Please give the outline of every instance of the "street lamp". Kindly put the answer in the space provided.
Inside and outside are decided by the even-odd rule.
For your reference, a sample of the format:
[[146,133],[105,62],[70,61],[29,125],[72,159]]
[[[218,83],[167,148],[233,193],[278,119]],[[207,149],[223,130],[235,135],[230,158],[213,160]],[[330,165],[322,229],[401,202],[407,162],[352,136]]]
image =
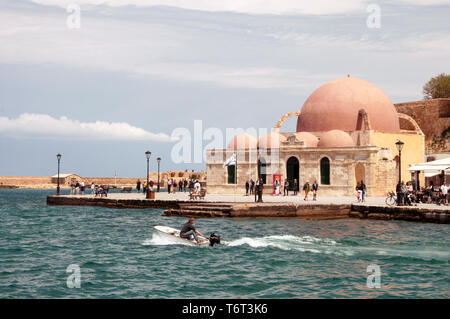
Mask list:
[[147,162],[147,176],[146,193],[146,197],[148,200],[149,196],[149,161],[151,153],[150,151],[146,151],[145,154],[146,154]]
[[160,192],[160,164],[161,158],[159,157],[157,158],[158,166],[158,179],[157,192]]
[[[399,140],[395,143],[399,153],[398,164],[399,169],[398,174],[398,188],[400,187],[401,183],[401,152],[404,145],[404,142],[403,142]],[[400,194],[402,195],[404,194],[400,191],[401,192],[397,192],[397,202],[399,206],[400,204],[401,206],[402,202]]]
[[57,195],[60,195],[60,164],[61,154],[59,153],[55,156],[57,156],[58,163],[58,167],[57,182]]
[[395,143],[397,147],[399,154],[399,176],[398,181],[401,182],[401,152],[404,145],[404,142],[403,142],[399,140]]

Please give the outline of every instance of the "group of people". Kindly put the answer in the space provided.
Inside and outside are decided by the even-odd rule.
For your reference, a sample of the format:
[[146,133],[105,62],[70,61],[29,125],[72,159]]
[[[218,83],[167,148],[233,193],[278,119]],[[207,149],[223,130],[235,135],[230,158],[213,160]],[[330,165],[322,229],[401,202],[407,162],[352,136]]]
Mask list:
[[360,182],[357,182],[357,185],[355,189],[356,191],[356,195],[358,202],[365,202],[366,186],[362,179]]
[[86,186],[83,180],[80,182],[76,180],[72,180],[70,184],[70,195],[85,195],[86,193],[86,188],[89,187],[91,195],[95,195],[100,187],[99,185],[96,185],[93,181],[90,186]]
[[450,200],[449,191],[450,187],[444,183],[441,184],[441,186],[435,186],[432,180],[427,187],[416,190],[411,181],[407,182],[402,181],[397,184],[396,189],[397,197],[399,205],[413,205],[413,203],[435,203],[439,205],[448,205]]
[[[177,181],[170,177],[167,181],[167,189],[168,193],[176,193],[177,188],[179,192],[194,191],[192,190],[201,191],[201,186],[200,182],[196,179],[181,179]],[[137,180],[136,185],[136,189],[138,193],[141,192],[141,185],[142,187],[142,192],[145,193],[147,188],[147,183],[145,180],[143,183],[139,180]],[[149,191],[154,191],[155,184],[151,179],[148,184]]]
[[85,194],[85,183],[82,181],[80,182],[76,180],[72,180],[70,184],[70,195],[80,195],[80,192],[82,196],[83,195]]
[[255,182],[253,179],[247,180],[245,184],[246,192],[246,196],[248,196],[254,194],[255,196],[255,201],[260,202],[262,202],[262,194],[264,186],[264,184],[262,178],[258,178]]
[[192,192],[200,192],[201,188],[201,185],[198,179],[189,179],[189,181],[186,179],[181,179],[177,181],[172,178],[171,178],[167,180],[167,190],[169,194],[172,193],[176,193],[177,188],[179,192],[185,192],[187,191]]
[[[304,200],[307,201],[308,201],[308,197],[310,191],[311,192],[313,193],[313,201],[316,201],[317,199],[317,194],[319,186],[318,185],[317,181],[316,180],[310,185],[309,181],[306,182],[303,186],[303,190],[305,195]],[[294,195],[297,195],[297,192],[294,192]],[[295,181],[297,180],[294,180],[294,184],[295,186]]]
[[[247,180],[245,184],[245,191],[246,189],[245,197],[253,194],[258,197],[257,201],[262,203],[262,193],[264,184],[262,178],[260,178],[256,180],[256,182],[251,179]],[[283,196],[289,196],[290,183],[287,177],[284,182],[283,187],[277,178],[273,184],[273,195],[278,196],[283,192]],[[317,200],[317,194],[319,186],[316,180],[311,185],[308,180],[303,186],[303,190],[305,194],[304,199],[306,202],[309,198],[309,193],[312,192],[313,194],[313,201]],[[292,187],[293,193],[294,196],[298,195],[299,185],[296,178],[294,179]],[[280,190],[283,189],[283,191]]]
[[154,185],[155,185],[153,181],[151,179],[148,183],[148,186],[146,181],[143,182],[143,183],[138,179],[136,183],[136,187],[137,193],[140,193],[141,189],[141,184],[142,186],[142,193],[146,193],[147,188],[151,191],[155,190],[154,189]]

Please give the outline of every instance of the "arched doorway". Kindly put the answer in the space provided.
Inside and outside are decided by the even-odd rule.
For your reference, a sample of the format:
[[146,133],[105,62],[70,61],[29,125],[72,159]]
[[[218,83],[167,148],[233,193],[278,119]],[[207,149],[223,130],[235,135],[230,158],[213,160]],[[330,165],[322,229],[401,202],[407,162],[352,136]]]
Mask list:
[[266,178],[267,176],[267,164],[265,160],[266,159],[260,158],[258,162],[258,178],[262,178],[263,183],[266,184],[267,182]]
[[361,163],[357,163],[355,167],[355,186],[362,180],[366,185],[365,176],[365,168],[363,164]]
[[227,168],[227,177],[228,175],[227,182],[229,184],[236,184],[236,166],[234,165],[229,165]]
[[296,179],[299,186],[299,162],[297,158],[293,156],[287,160],[286,167],[286,176],[289,182],[289,189],[293,191],[294,180]]

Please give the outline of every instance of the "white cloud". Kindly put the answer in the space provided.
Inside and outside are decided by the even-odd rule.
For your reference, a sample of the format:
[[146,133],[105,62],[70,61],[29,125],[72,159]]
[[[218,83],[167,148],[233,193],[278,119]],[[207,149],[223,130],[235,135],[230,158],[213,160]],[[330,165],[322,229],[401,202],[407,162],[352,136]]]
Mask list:
[[[155,23],[133,22],[88,17],[79,31],[67,30],[61,15],[47,14],[39,17],[30,15],[25,20],[14,13],[0,11],[0,18],[8,27],[0,31],[0,41],[2,45],[0,52],[0,60],[5,63],[55,64],[71,67],[88,68],[155,76],[170,79],[218,84],[223,86],[258,89],[287,89],[294,92],[308,87],[312,82],[304,79],[317,78],[317,74],[312,74],[299,67],[282,67],[259,62],[253,58],[250,64],[239,60],[248,59],[247,52],[253,53],[254,48],[244,43],[243,47],[239,34],[230,38],[236,45],[236,50],[226,55],[216,49],[215,45],[224,46],[224,42],[219,42],[208,30],[188,29],[174,25],[163,25]],[[320,79],[325,80],[339,76],[326,73]],[[324,39],[321,43],[328,43],[329,39]],[[274,38],[265,33],[263,37]]]
[[167,135],[162,133],[152,133],[140,128],[131,125],[127,123],[98,121],[94,122],[83,122],[69,119],[63,116],[58,119],[45,114],[35,114],[25,113],[16,118],[0,117],[0,135],[12,137],[31,137],[42,138],[65,139],[112,140],[117,140],[122,141],[126,140],[131,141],[150,141],[169,142],[174,140]]
[[450,4],[450,0],[396,0],[399,1],[401,3],[411,5],[429,6],[440,5],[448,5]]
[[34,2],[47,5],[52,5],[65,7],[69,4],[74,3],[81,5],[102,5],[117,6],[134,5],[139,7],[162,6],[168,6],[186,9],[203,11],[218,12],[223,11],[250,14],[288,14],[292,15],[299,14],[309,14],[313,15],[332,14],[338,14],[357,11],[364,12],[365,7],[367,6],[368,0],[347,0],[343,1],[329,0],[226,0],[80,0],[76,1],[72,0],[31,0]]
[[[366,28],[365,19],[339,18],[338,23],[334,17],[317,17],[304,19],[260,16],[250,18],[237,16],[233,14],[218,15],[182,12],[178,10],[162,10],[114,8],[110,10],[99,9],[84,13],[82,6],[81,29],[71,30],[66,27],[66,10],[52,9],[33,12],[29,10],[25,13],[13,9],[0,11],[0,20],[3,26],[0,30],[0,59],[2,63],[46,65],[53,65],[75,68],[112,71],[186,82],[200,82],[229,87],[284,90],[292,94],[305,95],[320,83],[351,73],[376,73],[375,69],[364,71],[366,61],[378,61],[387,69],[412,63],[431,69],[430,63],[435,63],[441,68],[447,67],[450,50],[450,38],[445,27],[439,28],[440,24],[422,25],[416,30],[388,25],[376,33]],[[90,3],[129,4],[133,1],[95,1]],[[43,3],[63,3],[60,1],[38,0]],[[324,26],[335,22],[336,30]],[[397,72],[403,72],[401,66]],[[187,4],[194,2],[186,0]]]

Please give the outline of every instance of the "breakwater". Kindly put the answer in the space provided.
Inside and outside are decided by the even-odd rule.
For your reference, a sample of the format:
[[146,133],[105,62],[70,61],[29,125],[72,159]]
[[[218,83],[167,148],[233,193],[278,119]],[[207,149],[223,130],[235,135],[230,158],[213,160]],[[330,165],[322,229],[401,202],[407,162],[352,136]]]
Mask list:
[[88,196],[47,196],[47,205],[94,206],[114,208],[133,209],[155,208],[164,209],[163,216],[178,216],[204,218],[281,218],[298,218],[314,220],[353,218],[415,221],[420,222],[450,223],[450,210],[418,207],[393,207],[362,204],[343,204],[309,203],[296,204],[287,202],[277,203],[228,202],[218,201],[200,201],[178,200],[158,199],[154,200],[121,198],[104,198]]

